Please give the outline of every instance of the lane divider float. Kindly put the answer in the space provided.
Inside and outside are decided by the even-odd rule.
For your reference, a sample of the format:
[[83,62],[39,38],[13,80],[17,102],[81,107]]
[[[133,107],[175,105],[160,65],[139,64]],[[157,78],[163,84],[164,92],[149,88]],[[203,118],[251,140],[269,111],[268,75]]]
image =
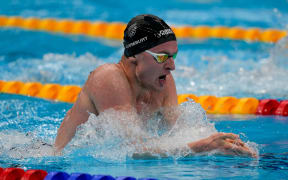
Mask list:
[[246,115],[250,114],[263,115],[271,115],[284,116],[288,116],[288,100],[283,100],[279,101],[275,99],[263,99],[259,100],[255,98],[251,97],[237,98],[229,96],[225,97],[218,97],[210,95],[202,96],[196,96],[192,94],[182,94],[178,96],[178,103],[180,104],[190,99],[191,99],[197,103],[201,104],[204,110],[205,109],[208,114],[241,114]]
[[64,102],[73,103],[75,102],[81,90],[81,87],[73,85],[62,85],[64,86],[57,84],[42,84],[38,82],[29,82],[25,83],[20,81],[4,81],[0,80],[0,92],[5,93],[14,94],[18,94],[27,96],[31,96],[51,100],[56,100]]
[[[190,99],[200,104],[205,109],[208,114],[246,114],[269,115],[288,116],[288,100],[283,100],[279,101],[275,99],[265,99],[259,100],[255,98],[251,97],[237,98],[229,96],[227,97],[218,97],[211,95],[196,96],[192,94],[178,94],[178,103],[180,104]],[[74,85],[45,84],[42,84],[38,82],[26,82],[26,83],[19,81],[6,81],[0,80],[0,93],[17,94],[36,97],[45,99],[58,101],[71,103],[75,102],[81,90],[81,87]]]
[[[126,27],[126,24],[121,22],[109,22],[100,21],[92,22],[85,20],[58,19],[48,18],[41,19],[36,17],[32,17],[26,18],[18,16],[0,16],[0,27],[7,28],[18,28],[35,31],[42,31],[54,33],[58,33],[76,35],[83,35],[100,38],[104,38],[118,40],[123,40],[123,33]],[[180,26],[178,27],[172,27],[173,30],[178,38],[194,38],[201,39],[216,38],[221,39],[242,40],[250,42],[258,41],[268,43],[275,43],[287,35],[287,31],[283,30],[275,29],[245,28],[241,27],[233,27],[217,26],[213,27],[205,26]]]
[[49,173],[43,170],[35,170],[33,169],[25,171],[23,169],[19,168],[6,168],[2,169],[0,166],[0,180],[158,180],[154,178],[137,178],[129,176],[123,176],[115,177],[115,178],[109,175],[91,175],[87,173],[77,173],[67,174],[69,173],[58,171],[60,172],[49,172]]

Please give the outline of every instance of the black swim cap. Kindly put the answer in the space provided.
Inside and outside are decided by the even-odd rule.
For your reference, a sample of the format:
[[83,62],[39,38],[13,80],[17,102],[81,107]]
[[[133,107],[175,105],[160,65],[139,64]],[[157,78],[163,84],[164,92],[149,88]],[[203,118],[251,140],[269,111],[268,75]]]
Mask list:
[[174,33],[170,27],[160,18],[156,16],[147,14],[143,14],[145,15],[139,15],[130,20],[124,32],[124,41],[123,43],[125,48],[124,53],[126,57],[130,57],[151,48],[156,46],[165,42],[176,40],[176,37]]

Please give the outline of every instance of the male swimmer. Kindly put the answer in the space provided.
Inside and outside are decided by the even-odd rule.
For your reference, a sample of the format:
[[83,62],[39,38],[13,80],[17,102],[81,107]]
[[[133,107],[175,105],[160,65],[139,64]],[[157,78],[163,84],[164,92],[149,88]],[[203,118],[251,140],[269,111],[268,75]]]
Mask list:
[[[141,118],[138,114],[145,113],[153,114],[162,107],[162,114],[167,124],[172,127],[177,119],[177,114],[171,116],[170,107],[177,106],[177,96],[175,84],[171,71],[175,69],[174,61],[178,51],[176,36],[172,30],[163,20],[156,16],[152,15],[138,15],[130,20],[124,32],[124,53],[118,64],[105,64],[95,69],[89,76],[81,91],[77,100],[73,106],[67,113],[58,130],[54,146],[56,152],[61,152],[64,147],[68,144],[75,134],[77,127],[88,120],[89,114],[93,113],[97,115],[108,109],[112,108],[118,111],[122,111],[135,112],[135,118]],[[186,144],[192,150],[190,151],[197,153],[209,152],[215,150],[226,155],[238,155],[256,157],[255,152],[248,148],[246,144],[240,140],[239,136],[231,133],[216,133],[207,138]]]

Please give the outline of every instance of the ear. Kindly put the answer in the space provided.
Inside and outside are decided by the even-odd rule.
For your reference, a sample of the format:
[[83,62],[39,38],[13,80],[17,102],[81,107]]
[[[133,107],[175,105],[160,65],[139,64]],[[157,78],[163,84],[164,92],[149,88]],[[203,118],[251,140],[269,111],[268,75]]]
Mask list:
[[128,58],[131,63],[135,65],[139,64],[137,62],[136,56],[132,56]]

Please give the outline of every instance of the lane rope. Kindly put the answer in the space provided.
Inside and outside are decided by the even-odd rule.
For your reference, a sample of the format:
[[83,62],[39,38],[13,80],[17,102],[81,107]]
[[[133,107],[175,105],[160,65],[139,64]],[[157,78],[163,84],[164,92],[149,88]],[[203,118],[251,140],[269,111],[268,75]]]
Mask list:
[[[123,34],[125,27],[126,29],[126,24],[121,22],[110,22],[110,23],[102,21],[92,22],[85,20],[60,19],[48,18],[44,18],[42,19],[35,17],[26,18],[18,16],[0,16],[0,28],[19,28],[27,30],[38,31],[43,31],[52,33],[56,33],[76,35],[82,35],[99,38],[104,38],[116,40],[123,40]],[[232,27],[218,26],[214,27],[204,26],[181,26],[172,28],[178,38],[182,39],[185,38],[208,39],[209,38],[225,39],[236,40],[242,40],[250,42],[256,42],[256,41],[268,43],[275,43],[287,35],[287,31],[284,30],[274,29],[248,28],[238,27]]]
[[26,170],[26,171],[21,168],[6,168],[2,169],[0,166],[0,179],[3,180],[158,180],[154,178],[137,178],[130,176],[121,176],[115,177],[108,175],[93,175],[86,173],[73,173],[69,174],[65,172],[57,171],[48,172],[44,170],[32,169]]
[[[191,99],[197,103],[199,103],[208,114],[248,114],[269,115],[288,116],[288,100],[283,100],[279,101],[275,99],[265,99],[259,100],[255,98],[251,97],[238,98],[230,96],[224,97],[218,97],[211,95],[198,96],[191,94],[179,94],[178,97],[178,103],[180,104]],[[81,87],[74,85],[45,84],[37,82],[6,81],[0,80],[0,93],[16,94],[41,98],[51,100],[65,102],[70,103],[74,103],[77,99],[78,95],[81,91]]]

